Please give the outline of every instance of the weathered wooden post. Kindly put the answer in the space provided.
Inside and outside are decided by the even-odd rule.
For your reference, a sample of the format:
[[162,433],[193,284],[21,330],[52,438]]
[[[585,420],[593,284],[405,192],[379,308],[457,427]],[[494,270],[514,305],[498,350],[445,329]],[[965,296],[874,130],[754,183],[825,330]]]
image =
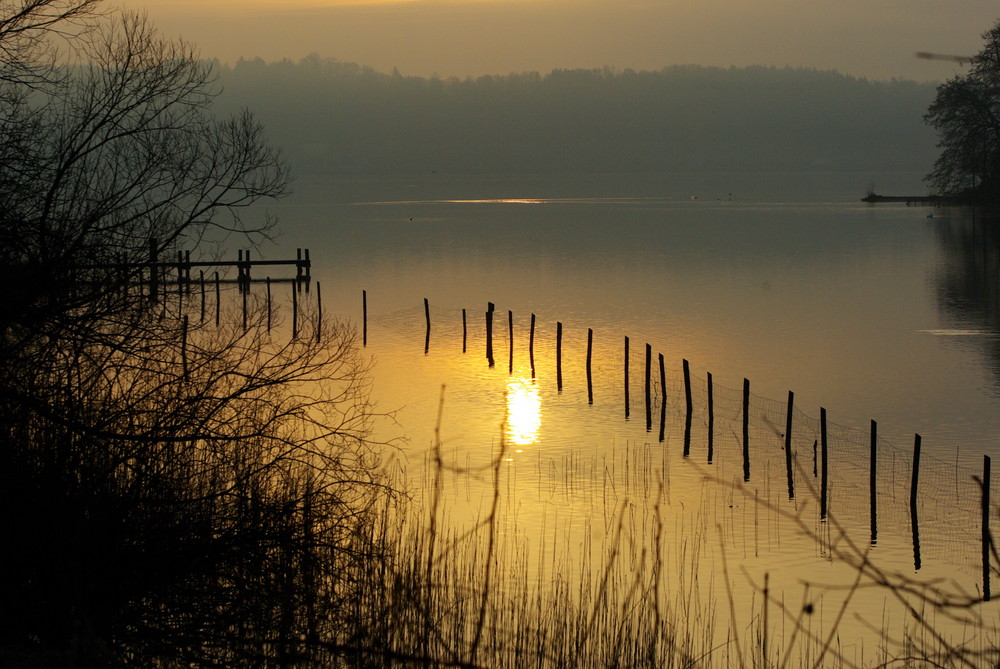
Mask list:
[[561,322],[557,322],[556,354],[557,376],[557,390],[561,392],[563,387],[562,370],[562,338],[563,326]]
[[185,292],[190,294],[191,290],[191,271],[190,250],[185,250],[185,270],[184,274],[185,280]]
[[244,277],[243,254],[244,253],[242,249],[238,249],[237,272],[237,284],[239,292],[243,293],[244,289]]
[[317,312],[316,335],[316,340],[318,344],[321,340],[322,327],[323,317],[323,309],[321,295],[321,286],[319,281],[316,285],[317,290],[316,294],[317,302]]
[[792,429],[794,405],[794,392],[789,389],[788,393],[786,423],[785,438],[785,454],[787,482],[789,499],[794,499],[794,487],[792,457]]
[[158,259],[158,243],[156,238],[151,237],[149,240],[149,266],[150,270],[149,285],[149,298],[151,302],[156,303],[158,299],[159,286],[158,285],[159,276]]
[[187,351],[188,331],[189,325],[188,316],[184,314],[182,321],[182,339],[181,346],[182,368],[182,374],[185,381],[189,380],[189,371]]
[[651,431],[652,424],[651,415],[651,345],[647,343],[645,346],[645,372],[644,395],[645,403],[646,431]]
[[991,597],[990,578],[990,549],[991,539],[989,523],[991,469],[991,458],[984,455],[984,468],[982,486],[982,559],[983,581],[983,601],[990,601]]
[[630,400],[629,377],[630,354],[629,347],[629,337],[625,335],[624,340],[624,410],[626,419],[630,418]]
[[587,380],[588,402],[589,404],[593,404],[592,371],[592,358],[593,336],[593,330],[588,327],[588,334],[586,360],[586,376]]
[[822,467],[821,476],[821,488],[820,507],[821,519],[827,519],[828,501],[828,442],[827,419],[827,413],[825,408],[821,407],[820,410],[821,434],[821,463]]
[[464,307],[462,310],[462,350],[463,354],[467,352],[467,311]]
[[241,295],[242,309],[242,324],[244,332],[246,332],[248,328],[247,319],[247,310],[248,288],[248,283],[247,285],[247,289],[244,289]]
[[918,486],[921,443],[921,435],[915,434],[910,496],[910,506],[911,524],[914,554],[914,564],[915,570],[921,569],[921,560],[919,539],[918,518],[918,508],[917,504],[918,496]]
[[871,545],[877,544],[877,424],[875,420],[871,420],[870,441],[870,519]]
[[686,410],[689,415],[693,412],[693,408],[692,391],[690,369],[690,365],[688,359],[682,359],[683,379],[684,377],[685,390]]
[[271,283],[270,277],[268,275],[265,280],[266,290],[266,320],[267,332],[270,333],[272,324],[272,306]]
[[683,455],[687,458],[690,454],[691,430],[693,407],[689,361],[686,359],[682,359],[683,376],[685,387],[686,413],[685,424],[684,447]]
[[[366,290],[362,290],[363,324],[363,346],[367,347],[368,320],[367,317],[367,297]],[[463,353],[464,351],[464,341],[463,343]],[[463,311],[463,318],[464,316],[464,309]]]
[[178,313],[183,313],[185,310],[185,306],[184,299],[185,293],[183,281],[183,250],[177,250],[176,277],[176,281]]
[[220,276],[218,271],[214,272],[215,296],[215,325],[217,329],[220,325],[221,298],[220,283]]
[[293,283],[292,298],[292,338],[293,340],[297,339],[298,327],[298,293],[297,286]]
[[428,298],[425,297],[423,301],[424,305],[426,327],[425,334],[425,356],[429,351],[429,345],[431,329],[431,323]]
[[490,302],[489,301],[486,313],[486,356],[490,367],[494,367],[493,346],[492,336],[493,328],[493,321],[494,303]]
[[508,310],[508,323],[509,345],[509,375],[512,375],[513,371],[514,351],[514,334],[512,310]]
[[204,270],[199,270],[200,282],[200,292],[201,296],[200,313],[200,323],[204,323],[206,308],[206,294]]
[[707,448],[708,450],[707,457],[707,461],[710,465],[713,461],[714,449],[714,400],[713,377],[711,372],[707,372],[707,400],[708,422]]
[[533,312],[531,315],[529,341],[529,354],[532,377],[534,380],[535,376],[534,344],[535,327],[536,323],[536,316]]
[[666,411],[667,405],[667,397],[665,371],[665,362],[663,354],[659,352],[658,356],[659,372],[661,391],[660,423],[659,430],[659,442],[665,442]]
[[744,378],[743,387],[743,458],[744,480],[747,483],[750,479],[749,442],[749,415],[750,393],[750,379]]

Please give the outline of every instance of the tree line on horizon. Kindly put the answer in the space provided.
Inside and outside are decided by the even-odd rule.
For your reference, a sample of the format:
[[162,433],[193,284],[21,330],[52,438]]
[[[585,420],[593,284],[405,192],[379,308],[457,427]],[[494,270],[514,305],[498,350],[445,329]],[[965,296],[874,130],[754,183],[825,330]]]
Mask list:
[[241,60],[230,66],[219,65],[220,109],[252,108],[298,173],[500,172],[796,171],[929,170],[935,156],[935,137],[922,118],[935,94],[936,84],[903,80],[873,81],[836,72],[800,68],[671,66],[655,71],[617,70],[610,68],[527,72],[465,79],[409,76],[313,55],[298,61]]

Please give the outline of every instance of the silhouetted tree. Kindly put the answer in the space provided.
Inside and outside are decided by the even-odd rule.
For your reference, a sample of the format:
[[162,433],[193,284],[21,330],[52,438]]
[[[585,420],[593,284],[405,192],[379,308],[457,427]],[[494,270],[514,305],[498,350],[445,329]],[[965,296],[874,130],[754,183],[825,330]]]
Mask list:
[[248,112],[218,121],[211,113],[213,72],[186,44],[159,39],[144,17],[127,13],[98,14],[93,0],[0,0],[0,277],[5,281],[0,306],[0,531],[0,663],[65,666],[160,665],[265,666],[328,661],[352,596],[350,570],[378,549],[369,527],[385,490],[369,438],[371,416],[364,364],[346,325],[303,312],[308,337],[269,336],[263,306],[251,297],[245,328],[241,313],[229,309],[220,327],[202,321],[176,297],[151,300],[131,266],[157,255],[200,242],[220,230],[251,244],[267,235],[270,223],[245,227],[238,211],[262,198],[282,195],[288,181],[284,165]]
[[985,41],[983,49],[971,60],[968,72],[950,79],[938,87],[936,98],[925,115],[925,121],[938,132],[940,153],[933,170],[926,179],[943,194],[964,196],[980,201],[996,203],[1000,197],[1000,22],[982,35]]

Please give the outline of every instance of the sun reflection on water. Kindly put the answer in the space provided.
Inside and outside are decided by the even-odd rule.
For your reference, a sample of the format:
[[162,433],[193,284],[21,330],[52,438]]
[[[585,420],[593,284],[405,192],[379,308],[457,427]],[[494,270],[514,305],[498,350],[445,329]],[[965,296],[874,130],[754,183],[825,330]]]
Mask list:
[[506,384],[506,410],[505,435],[510,445],[514,447],[526,446],[538,442],[541,423],[541,399],[539,389],[533,380],[524,378],[511,378]]

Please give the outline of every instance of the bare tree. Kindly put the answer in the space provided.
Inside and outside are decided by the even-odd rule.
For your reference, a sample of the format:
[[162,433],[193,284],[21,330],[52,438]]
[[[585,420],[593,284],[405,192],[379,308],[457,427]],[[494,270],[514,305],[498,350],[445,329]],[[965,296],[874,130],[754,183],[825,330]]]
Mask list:
[[222,121],[212,117],[213,74],[188,45],[160,39],[144,17],[127,13],[97,14],[94,0],[0,1],[0,276],[7,284],[0,306],[0,526],[8,550],[0,551],[0,657],[48,653],[58,665],[166,664],[252,666],[329,661],[353,590],[345,577],[351,564],[370,559],[380,550],[371,528],[380,505],[391,498],[369,438],[372,418],[366,372],[350,327],[331,319],[302,318],[321,337],[270,337],[262,305],[251,299],[247,327],[232,309],[220,328],[197,321],[175,302],[154,304],[138,285],[134,266],[156,254],[221,233],[252,243],[269,235],[270,220],[250,229],[239,212],[260,199],[285,193],[287,171],[249,112]]

